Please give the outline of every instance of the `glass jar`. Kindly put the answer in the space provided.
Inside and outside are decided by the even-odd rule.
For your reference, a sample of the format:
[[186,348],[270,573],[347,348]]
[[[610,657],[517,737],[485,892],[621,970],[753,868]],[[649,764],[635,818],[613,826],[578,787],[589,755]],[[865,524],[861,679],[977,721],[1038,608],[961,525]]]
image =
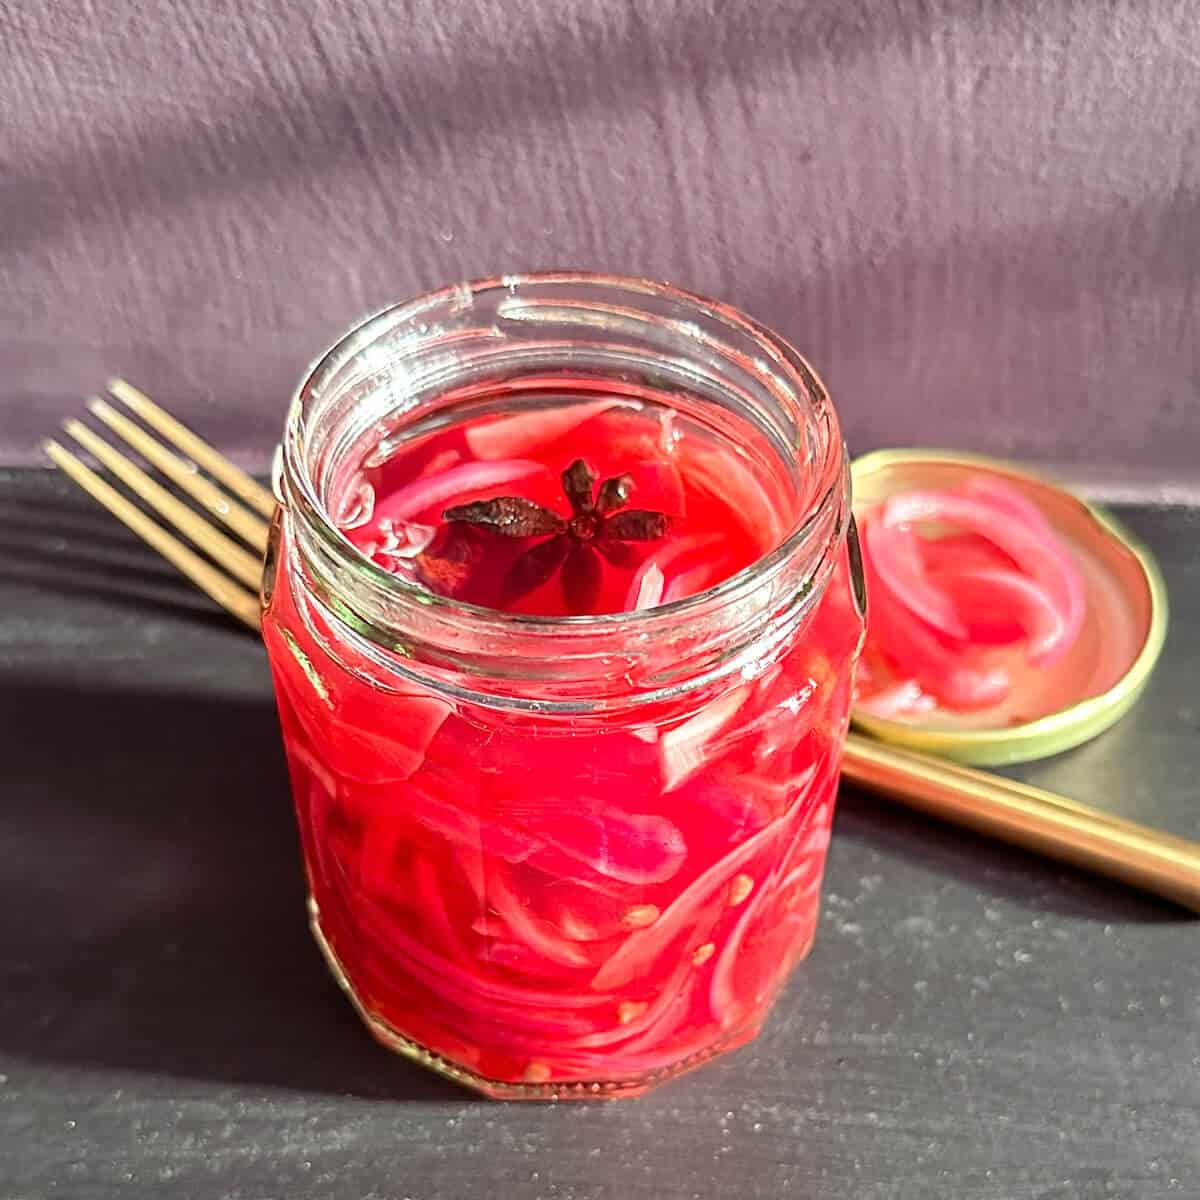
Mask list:
[[[513,276],[453,287],[383,312],[352,331],[313,368],[290,408],[276,484],[281,506],[264,575],[263,621],[300,827],[315,940],[371,1031],[387,1046],[493,1097],[540,1098],[635,1094],[754,1037],[785,978],[812,943],[865,606],[853,539],[847,462],[834,410],[813,371],[784,341],[731,309],[650,281],[564,273]],[[433,594],[364,558],[337,527],[369,461],[378,461],[414,429],[474,420],[479,404],[523,405],[522,380],[568,379],[628,402],[687,408],[712,430],[715,477],[732,486],[749,440],[759,440],[755,493],[771,497],[772,550],[710,590],[659,607],[599,616],[540,617],[486,609]]]

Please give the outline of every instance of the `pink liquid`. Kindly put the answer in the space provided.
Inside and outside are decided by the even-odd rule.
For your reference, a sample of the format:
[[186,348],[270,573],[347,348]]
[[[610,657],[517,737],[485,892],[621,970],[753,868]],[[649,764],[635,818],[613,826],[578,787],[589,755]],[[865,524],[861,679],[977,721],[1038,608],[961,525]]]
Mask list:
[[[411,688],[383,693],[325,652],[341,638],[281,567],[265,626],[319,932],[379,1035],[496,1095],[632,1093],[754,1036],[783,980],[812,943],[861,623],[851,601],[844,555],[827,591],[797,639],[757,672],[623,715],[582,718],[507,713]],[[447,506],[514,494],[569,516],[559,474],[580,457],[603,479],[628,474],[633,484],[627,507],[665,512],[670,527],[618,565],[601,557],[590,612],[617,611],[659,590],[666,602],[711,587],[771,549],[792,520],[778,481],[685,418],[600,397],[570,406],[468,422],[367,456],[342,508],[348,536],[379,564],[414,579],[451,533],[440,516]],[[476,529],[451,584],[435,569],[424,581],[473,603],[491,603],[514,559],[542,539],[513,539]],[[571,613],[557,574],[513,605],[519,612]]]

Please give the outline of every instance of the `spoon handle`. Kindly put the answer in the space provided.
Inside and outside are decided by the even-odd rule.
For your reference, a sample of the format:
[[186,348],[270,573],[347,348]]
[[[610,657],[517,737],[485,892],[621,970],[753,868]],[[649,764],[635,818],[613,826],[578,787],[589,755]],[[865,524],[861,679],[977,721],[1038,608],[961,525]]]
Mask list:
[[1039,788],[891,746],[854,734],[848,735],[841,774],[845,780],[946,821],[1116,879],[1169,900],[1200,913],[1200,844],[1113,816]]

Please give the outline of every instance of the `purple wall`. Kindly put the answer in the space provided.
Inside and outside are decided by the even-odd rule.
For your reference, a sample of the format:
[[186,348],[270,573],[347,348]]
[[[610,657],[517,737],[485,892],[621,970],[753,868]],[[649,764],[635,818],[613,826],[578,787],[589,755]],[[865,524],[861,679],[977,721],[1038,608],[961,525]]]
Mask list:
[[1200,148],[1200,13],[1194,0],[340,0],[105,0],[11,0],[0,20],[0,460],[36,459],[36,440],[112,372],[123,372],[244,459],[262,464],[289,392],[309,358],[364,311],[452,279],[531,266],[574,265],[659,276],[736,302],[790,336],[826,374],[854,449],[921,440],[1091,466],[1103,477],[1200,488]]

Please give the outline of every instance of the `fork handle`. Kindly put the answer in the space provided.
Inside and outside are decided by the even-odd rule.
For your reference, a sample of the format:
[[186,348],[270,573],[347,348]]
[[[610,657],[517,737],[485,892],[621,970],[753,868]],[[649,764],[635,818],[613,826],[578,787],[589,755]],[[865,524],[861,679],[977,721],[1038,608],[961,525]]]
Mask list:
[[1172,901],[1195,912],[1200,912],[1200,847],[1188,841],[1100,811],[1039,788],[891,746],[851,733],[844,749],[842,778],[933,816],[1123,882]]

